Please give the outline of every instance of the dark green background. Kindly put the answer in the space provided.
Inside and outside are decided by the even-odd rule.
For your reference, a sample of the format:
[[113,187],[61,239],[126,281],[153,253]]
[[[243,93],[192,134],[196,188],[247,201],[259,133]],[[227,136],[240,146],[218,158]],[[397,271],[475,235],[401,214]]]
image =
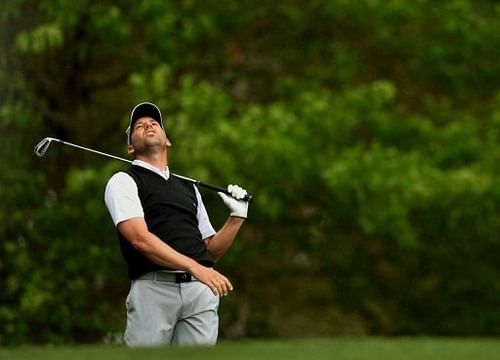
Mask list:
[[[291,338],[348,335],[407,335],[500,336],[500,181],[498,163],[500,156],[500,5],[495,1],[450,0],[270,1],[109,1],[1,0],[0,13],[0,344],[115,341],[124,326],[124,301],[129,285],[112,224],[103,202],[103,190],[109,176],[126,164],[54,144],[44,158],[33,156],[33,146],[44,137],[52,136],[126,157],[125,129],[129,112],[138,101],[150,100],[161,106],[172,147],[168,158],[172,171],[215,184],[239,183],[255,195],[244,230],[217,268],[235,283],[235,292],[221,302],[221,338],[274,337]],[[228,212],[216,194],[202,190],[213,223],[218,228]]]

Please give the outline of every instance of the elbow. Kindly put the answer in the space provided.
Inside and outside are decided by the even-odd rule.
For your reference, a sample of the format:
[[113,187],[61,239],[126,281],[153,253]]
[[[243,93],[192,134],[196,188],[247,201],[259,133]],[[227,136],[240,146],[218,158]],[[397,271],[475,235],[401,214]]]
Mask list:
[[213,261],[215,262],[219,261],[223,254],[222,252],[215,249],[209,247],[207,249],[211,256]]
[[151,252],[152,243],[151,234],[148,230],[147,226],[143,219],[138,219],[135,218],[121,222],[117,225],[117,229],[126,241],[137,251],[142,253],[146,252],[147,253]]
[[134,249],[141,253],[148,253],[150,249],[150,247],[146,237],[139,235],[133,235],[135,236],[131,236],[128,240]]
[[219,261],[221,257],[221,254],[219,254],[211,252],[212,259],[214,262],[215,263]]

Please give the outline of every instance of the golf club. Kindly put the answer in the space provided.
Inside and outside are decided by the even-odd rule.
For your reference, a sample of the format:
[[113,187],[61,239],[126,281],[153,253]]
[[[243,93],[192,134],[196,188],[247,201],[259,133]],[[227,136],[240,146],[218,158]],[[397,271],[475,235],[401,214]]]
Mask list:
[[[92,153],[104,156],[132,164],[131,160],[126,159],[92,149],[72,143],[55,138],[51,137],[46,137],[39,142],[34,148],[34,152],[37,156],[42,157],[44,156],[50,146],[52,142],[54,142],[73,147],[82,150],[92,152]],[[172,175],[178,178],[196,185],[202,187],[219,192],[222,192],[226,194],[231,196],[231,195],[226,188],[220,186],[204,183],[200,181],[180,175],[172,173]],[[248,194],[242,199],[249,202],[254,198]]]

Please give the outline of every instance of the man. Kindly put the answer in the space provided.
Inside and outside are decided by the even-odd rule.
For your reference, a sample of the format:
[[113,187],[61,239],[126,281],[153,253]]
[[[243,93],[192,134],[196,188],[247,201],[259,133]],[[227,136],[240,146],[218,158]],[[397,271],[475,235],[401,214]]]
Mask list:
[[105,202],[118,232],[122,254],[128,266],[131,287],[126,301],[127,313],[127,324],[124,338],[128,346],[179,345],[215,345],[218,333],[218,313],[219,297],[227,295],[233,288],[231,282],[223,275],[213,269],[214,263],[226,253],[247,216],[248,202],[242,200],[247,192],[236,185],[229,185],[228,190],[233,197],[218,193],[230,210],[230,216],[220,230],[216,232],[210,222],[199,191],[194,185],[171,175],[169,170],[167,151],[171,144],[164,131],[161,113],[156,105],[147,102],[138,104],[132,111],[127,132],[128,154],[135,156],[132,165],[127,171],[114,174],[107,183],[105,194]]

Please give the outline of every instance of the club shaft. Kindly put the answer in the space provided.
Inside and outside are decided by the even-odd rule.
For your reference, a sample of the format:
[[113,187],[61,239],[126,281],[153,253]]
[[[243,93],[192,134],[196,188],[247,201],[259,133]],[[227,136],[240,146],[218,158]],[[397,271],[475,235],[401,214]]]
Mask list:
[[101,155],[118,160],[129,163],[132,163],[132,161],[127,159],[116,156],[106,153],[89,148],[79,145],[61,140],[60,139],[52,138],[53,141],[79,149],[91,152],[96,154]]
[[[130,164],[133,162],[127,159],[106,153],[86,147],[69,142],[65,141],[55,138],[50,138],[50,141],[58,142],[58,143],[89,152],[125,162]],[[205,183],[195,179],[172,173],[172,175],[178,178],[194,184],[201,187],[219,192],[222,192],[228,195],[231,195],[226,188],[216,185]],[[242,200],[248,201],[252,201],[253,197],[247,194]]]

